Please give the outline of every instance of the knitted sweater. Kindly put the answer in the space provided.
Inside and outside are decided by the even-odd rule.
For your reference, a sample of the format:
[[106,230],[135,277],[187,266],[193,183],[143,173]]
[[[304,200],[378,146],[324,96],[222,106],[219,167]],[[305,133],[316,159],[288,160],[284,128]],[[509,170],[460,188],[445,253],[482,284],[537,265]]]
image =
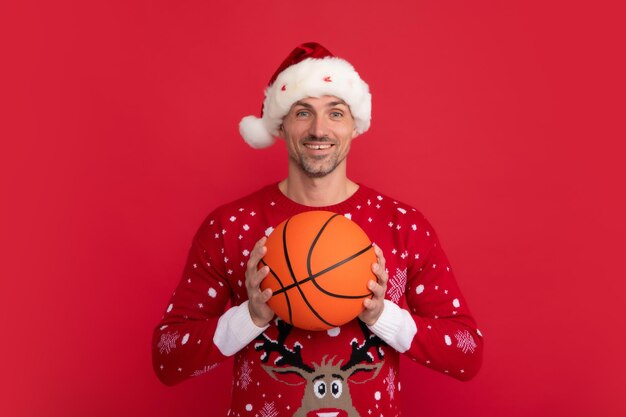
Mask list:
[[[312,416],[319,417],[401,415],[399,398],[401,393],[399,358],[400,352],[421,364],[462,380],[470,379],[479,369],[482,356],[482,337],[459,289],[445,255],[430,224],[417,210],[362,185],[349,199],[334,206],[312,208],[295,203],[281,193],[277,184],[272,184],[246,197],[220,207],[208,216],[195,236],[181,280],[171,298],[162,321],[155,329],[153,341],[153,366],[159,378],[166,384],[175,384],[187,378],[208,372],[229,356],[235,354],[230,416]],[[368,235],[383,251],[389,276],[384,311],[375,325],[368,327],[357,318],[340,327],[325,331],[307,331],[293,327],[278,319],[273,320],[265,329],[253,325],[248,312],[245,274],[247,259],[255,243],[284,220],[298,213],[314,209],[332,211],[346,216],[361,226]]]

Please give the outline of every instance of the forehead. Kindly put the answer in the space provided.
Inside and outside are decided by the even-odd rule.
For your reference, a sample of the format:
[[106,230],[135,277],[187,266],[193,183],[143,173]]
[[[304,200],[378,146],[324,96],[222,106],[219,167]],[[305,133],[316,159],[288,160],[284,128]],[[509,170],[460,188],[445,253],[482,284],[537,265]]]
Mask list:
[[326,95],[319,97],[307,97],[299,100],[294,103],[290,108],[299,107],[297,106],[312,108],[320,108],[329,107],[344,106],[350,108],[345,101],[335,96]]

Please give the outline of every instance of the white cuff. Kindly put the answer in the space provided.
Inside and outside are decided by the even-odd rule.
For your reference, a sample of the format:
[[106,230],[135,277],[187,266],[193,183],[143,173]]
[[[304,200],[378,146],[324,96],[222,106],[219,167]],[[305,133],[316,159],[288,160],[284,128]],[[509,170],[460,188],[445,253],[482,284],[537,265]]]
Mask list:
[[218,321],[213,341],[223,355],[228,356],[232,356],[247,345],[266,329],[270,326],[260,327],[256,326],[252,320],[249,312],[248,301],[246,301],[240,305],[232,307],[223,314]]
[[407,310],[403,309],[396,304],[389,300],[385,299],[383,311],[378,319],[373,325],[368,327],[372,332],[400,353],[407,351],[410,347],[413,339],[417,331],[416,325],[411,315]]

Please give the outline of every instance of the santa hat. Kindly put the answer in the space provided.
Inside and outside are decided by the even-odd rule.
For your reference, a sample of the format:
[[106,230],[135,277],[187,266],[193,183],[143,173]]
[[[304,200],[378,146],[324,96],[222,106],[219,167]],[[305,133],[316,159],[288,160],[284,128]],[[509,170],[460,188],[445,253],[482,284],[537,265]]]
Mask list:
[[331,95],[342,99],[349,106],[354,119],[357,133],[363,133],[369,129],[371,117],[371,96],[368,85],[363,81],[350,63],[335,56],[324,47],[316,43],[304,43],[293,50],[272,76],[266,89],[261,117],[247,116],[242,119],[239,125],[240,134],[252,148],[264,148],[273,144],[283,120],[294,103],[304,98]]

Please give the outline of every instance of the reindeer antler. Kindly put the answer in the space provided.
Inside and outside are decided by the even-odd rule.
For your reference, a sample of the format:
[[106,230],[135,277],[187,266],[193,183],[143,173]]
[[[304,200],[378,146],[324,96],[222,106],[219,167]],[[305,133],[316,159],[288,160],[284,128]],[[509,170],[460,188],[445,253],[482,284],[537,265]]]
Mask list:
[[379,359],[384,358],[384,353],[380,346],[386,343],[381,339],[372,333],[370,331],[365,324],[361,320],[357,320],[364,336],[364,340],[362,344],[359,345],[357,338],[352,339],[351,343],[352,350],[351,355],[347,363],[341,367],[342,371],[348,370],[353,366],[364,361],[371,364],[374,360],[374,356],[368,351],[372,347],[377,347],[376,352]]
[[279,332],[277,340],[273,340],[263,333],[255,339],[263,342],[255,344],[255,351],[264,351],[261,360],[264,364],[268,362],[272,352],[277,352],[279,355],[274,362],[275,366],[290,365],[303,370],[309,373],[314,371],[314,368],[304,363],[302,359],[301,352],[302,346],[299,342],[295,342],[292,349],[286,348],[285,341],[292,329],[291,325],[277,318],[277,327]]

